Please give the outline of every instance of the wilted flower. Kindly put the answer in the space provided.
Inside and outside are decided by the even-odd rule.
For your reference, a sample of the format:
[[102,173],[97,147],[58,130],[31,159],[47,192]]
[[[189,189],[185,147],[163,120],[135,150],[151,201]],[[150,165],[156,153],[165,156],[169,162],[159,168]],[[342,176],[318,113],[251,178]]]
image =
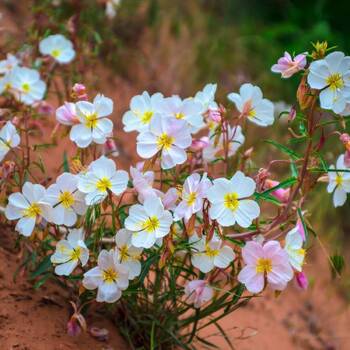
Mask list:
[[9,121],[1,128],[0,133],[0,161],[2,161],[11,148],[13,148],[17,147],[20,143],[20,137],[14,125]]
[[51,35],[43,39],[39,44],[39,50],[41,54],[50,56],[60,64],[66,64],[72,61],[75,57],[75,53],[72,42],[64,37],[63,35],[59,34],[54,34],[56,35]]
[[213,295],[213,291],[212,287],[210,287],[207,281],[203,280],[191,280],[193,281],[188,281],[185,287],[185,294],[187,298],[186,301],[189,303],[193,303],[195,308],[199,308],[208,301],[212,299]]
[[279,58],[277,64],[275,64],[271,67],[271,71],[277,73],[281,73],[282,78],[288,78],[290,77],[301,70],[305,68],[307,62],[305,53],[301,54],[299,54],[292,59],[291,55],[287,52],[285,52],[283,57]]

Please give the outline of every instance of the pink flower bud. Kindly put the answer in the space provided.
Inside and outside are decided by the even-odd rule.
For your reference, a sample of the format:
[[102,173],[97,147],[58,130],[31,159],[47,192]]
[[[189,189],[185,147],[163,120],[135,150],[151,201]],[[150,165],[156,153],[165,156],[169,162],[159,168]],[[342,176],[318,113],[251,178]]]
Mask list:
[[340,135],[340,141],[344,143],[344,145],[346,145],[350,142],[350,138],[349,134],[345,133],[344,133]]
[[300,233],[301,236],[304,241],[306,240],[306,236],[303,224],[301,220],[299,218],[297,221],[297,226],[296,224],[299,233]]
[[88,100],[88,97],[85,85],[84,85],[80,83],[75,83],[72,89],[72,94],[76,99],[81,100]]
[[209,109],[208,112],[208,117],[210,120],[215,122],[218,123],[221,121],[222,117],[221,118],[221,113],[219,109]]
[[[270,193],[274,196],[279,200],[284,203],[288,201],[289,196],[290,192],[290,188],[284,189],[285,188],[280,188]],[[267,179],[265,182],[265,187],[266,185],[267,189],[270,189],[274,187],[279,185],[279,182]]]
[[350,151],[348,150],[347,149],[344,155],[344,164],[346,167],[350,167]]
[[296,110],[295,106],[292,106],[288,115],[288,121],[290,122],[294,120],[296,116]]
[[303,272],[297,272],[296,275],[295,274],[297,284],[301,289],[306,290],[308,287],[308,280],[305,273]]
[[56,110],[56,120],[60,123],[64,125],[72,125],[78,122],[79,121],[76,115],[76,108],[74,103],[66,102]]
[[210,142],[209,141],[209,137],[205,136],[204,136],[199,139],[194,139],[192,142],[191,148],[195,151],[197,152],[202,150],[208,146],[209,146]]
[[113,156],[113,157],[117,157],[119,154],[119,152],[115,142],[113,138],[108,138],[104,144],[103,153],[105,154],[109,154]]
[[81,332],[81,328],[77,320],[73,317],[68,321],[67,326],[67,331],[68,335],[72,336],[76,336],[80,334]]

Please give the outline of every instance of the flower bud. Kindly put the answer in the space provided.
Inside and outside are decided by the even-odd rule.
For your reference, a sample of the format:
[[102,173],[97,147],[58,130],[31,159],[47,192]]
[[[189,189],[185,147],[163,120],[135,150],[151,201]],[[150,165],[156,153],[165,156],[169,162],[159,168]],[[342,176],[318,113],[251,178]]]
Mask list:
[[306,290],[308,287],[308,280],[305,273],[303,272],[297,272],[296,275],[295,274],[297,284],[301,289]]
[[88,97],[85,85],[84,85],[80,83],[77,83],[73,86],[71,95],[72,97],[73,98],[77,100],[88,100]]
[[296,115],[296,110],[295,106],[292,106],[288,115],[288,121],[291,122],[295,119]]
[[66,102],[56,110],[56,119],[60,124],[67,125],[72,125],[79,121],[76,115],[76,108],[74,103]]
[[119,154],[119,152],[115,142],[113,138],[108,138],[104,144],[103,147],[103,153],[106,154],[110,155],[114,157],[117,157]]
[[312,101],[313,99],[312,92],[306,81],[306,75],[302,78],[297,91],[297,99],[299,103],[301,110],[304,110],[311,106]]
[[192,141],[191,148],[193,150],[196,152],[200,151],[209,146],[209,137],[205,136],[204,136],[199,139],[195,139]]
[[[283,203],[285,203],[288,201],[290,193],[290,188],[285,188],[287,189],[281,188],[279,188],[272,192],[271,193],[271,194]],[[265,182],[265,187],[268,189],[270,189],[274,187],[279,185],[279,182],[268,179]]]

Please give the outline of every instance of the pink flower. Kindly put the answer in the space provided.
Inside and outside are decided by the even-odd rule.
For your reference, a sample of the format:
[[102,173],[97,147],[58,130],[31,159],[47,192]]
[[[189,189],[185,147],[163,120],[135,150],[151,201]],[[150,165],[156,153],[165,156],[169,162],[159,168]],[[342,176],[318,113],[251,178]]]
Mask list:
[[[278,188],[278,189],[272,192],[271,193],[271,194],[283,203],[287,202],[289,197],[290,192],[290,188],[282,189],[284,188]],[[279,182],[272,180],[267,179],[265,182],[265,187],[268,189],[270,189],[274,187],[279,185]]]
[[185,287],[185,295],[187,296],[187,300],[189,303],[193,303],[195,308],[199,308],[213,297],[213,288],[208,285],[207,281],[203,280],[192,280],[194,281],[189,281]]
[[56,110],[56,119],[60,124],[67,125],[71,126],[72,125],[79,122],[79,121],[76,115],[76,107],[74,103],[66,102]]
[[162,196],[161,195],[161,199],[165,209],[168,210],[174,210],[176,205],[176,201],[177,201],[179,197],[178,192],[176,188],[169,188],[166,193]]
[[119,152],[115,142],[113,138],[107,138],[107,139],[103,146],[103,154],[108,154],[114,156],[112,157],[117,157],[119,154]]
[[282,78],[288,78],[304,68],[305,67],[307,62],[305,53],[297,55],[293,60],[291,56],[288,52],[285,52],[283,57],[279,58],[277,64],[275,64],[271,67],[271,71],[277,73],[281,73]]
[[210,142],[209,138],[208,136],[204,136],[199,139],[195,139],[193,140],[191,145],[191,149],[196,152],[200,151],[209,146]]
[[248,291],[252,293],[259,293],[264,289],[265,281],[266,280],[274,290],[283,290],[287,284],[293,277],[293,270],[289,262],[288,254],[283,250],[278,241],[269,241],[264,244],[259,243],[255,241],[248,241],[242,250],[242,255],[245,265],[238,275],[238,280],[245,285]]
[[85,85],[79,83],[75,83],[72,89],[72,95],[77,99],[81,101],[86,101],[88,100],[88,96],[87,94]]
[[295,276],[296,277],[296,281],[298,285],[301,289],[306,290],[308,287],[308,280],[306,274],[303,272],[297,272]]

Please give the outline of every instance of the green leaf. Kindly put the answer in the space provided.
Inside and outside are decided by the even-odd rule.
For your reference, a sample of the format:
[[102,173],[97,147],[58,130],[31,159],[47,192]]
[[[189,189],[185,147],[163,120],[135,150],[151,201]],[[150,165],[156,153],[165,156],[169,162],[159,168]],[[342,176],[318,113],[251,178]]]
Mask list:
[[344,269],[345,265],[345,260],[343,256],[341,255],[335,254],[332,256],[330,256],[330,264],[332,275],[333,279],[334,278],[341,275]]
[[271,193],[279,189],[280,188],[287,188],[291,186],[292,185],[297,182],[297,178],[293,177],[288,178],[288,179],[281,182],[277,185],[261,193],[257,193],[255,194],[257,197],[266,195]]
[[67,153],[68,152],[64,151],[63,158],[63,168],[64,172],[70,172],[68,159],[67,154]]
[[30,279],[33,279],[44,273],[46,273],[52,265],[51,262],[51,255],[48,255],[41,261],[37,267],[30,275]]
[[298,153],[283,145],[275,141],[271,140],[266,140],[263,142],[270,144],[274,146],[282,152],[286,154],[292,158],[293,160],[297,160],[303,158]]

